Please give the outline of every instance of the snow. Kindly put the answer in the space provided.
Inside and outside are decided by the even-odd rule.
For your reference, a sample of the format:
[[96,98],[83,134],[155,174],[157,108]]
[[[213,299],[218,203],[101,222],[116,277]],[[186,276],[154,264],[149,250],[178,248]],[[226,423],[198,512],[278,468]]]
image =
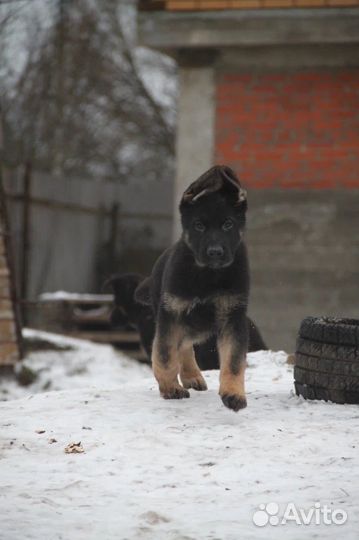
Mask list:
[[[335,539],[344,535],[347,540],[357,539],[359,527],[358,428],[359,412],[357,407],[305,401],[294,395],[292,367],[286,364],[286,353],[262,352],[249,354],[247,374],[248,408],[237,413],[227,410],[218,397],[218,372],[204,372],[210,390],[203,392],[191,391],[191,399],[176,401],[162,400],[149,370],[132,362],[109,347],[71,340],[74,350],[68,351],[35,352],[27,362],[44,366],[49,353],[49,373],[60,375],[55,384],[64,390],[33,394],[38,388],[22,389],[26,397],[0,403],[1,444],[0,449],[1,491],[0,489],[1,540],[50,539],[79,540],[163,539],[170,540],[232,540],[271,539],[300,540],[304,538]],[[290,502],[303,509],[309,509],[317,502],[347,511],[348,519],[344,525],[299,525],[291,523],[258,527],[253,524],[253,515],[261,503],[277,503],[281,510]],[[63,372],[68,361],[73,368],[78,361],[87,367],[87,372],[69,377]],[[81,442],[85,453],[67,455],[63,449],[71,443]],[[69,345],[68,339],[49,336],[58,344]]]
[[85,294],[73,293],[65,291],[56,291],[52,292],[42,293],[39,297],[41,301],[68,301],[79,302],[83,301],[90,302],[96,302],[100,301],[105,302],[109,302],[113,301],[113,295],[109,295],[89,294]]
[[20,398],[49,389],[53,391],[95,387],[112,388],[124,385],[125,383],[147,378],[152,379],[151,369],[146,365],[141,364],[127,357],[109,345],[100,345],[87,341],[36,330],[26,329],[22,332],[27,340],[42,339],[66,349],[37,351],[29,353],[23,363],[38,374],[38,379],[29,387],[19,386],[14,380],[0,379],[0,400],[6,400]]

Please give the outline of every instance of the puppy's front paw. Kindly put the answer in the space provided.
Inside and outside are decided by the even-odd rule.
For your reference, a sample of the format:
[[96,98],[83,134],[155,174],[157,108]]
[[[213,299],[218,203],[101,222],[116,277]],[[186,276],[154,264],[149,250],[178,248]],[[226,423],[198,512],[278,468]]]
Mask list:
[[221,396],[221,397],[223,404],[228,408],[236,412],[237,412],[241,409],[244,409],[247,405],[247,401],[245,397],[237,394],[225,394]]
[[198,391],[203,391],[207,390],[207,385],[202,375],[198,375],[198,376],[190,378],[181,377],[181,380],[184,387],[188,389],[191,388]]
[[165,399],[179,399],[188,398],[190,397],[190,393],[185,389],[182,386],[178,385],[164,390],[160,390],[161,396]]

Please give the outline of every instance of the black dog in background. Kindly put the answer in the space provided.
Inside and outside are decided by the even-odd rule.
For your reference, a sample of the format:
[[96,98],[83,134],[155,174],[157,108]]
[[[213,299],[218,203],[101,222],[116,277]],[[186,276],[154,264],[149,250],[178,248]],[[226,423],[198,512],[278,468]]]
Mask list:
[[[114,306],[111,316],[111,324],[114,326],[125,326],[129,325],[135,327],[139,332],[141,343],[150,361],[151,359],[152,345],[155,333],[155,322],[152,307],[135,300],[135,290],[142,282],[149,285],[149,281],[139,274],[131,273],[113,275],[106,283],[111,286],[114,294]],[[219,369],[219,360],[217,346],[215,337],[211,337],[209,340],[202,344],[194,346],[196,359],[200,369],[204,370]],[[261,350],[269,350],[261,335],[259,330],[253,321],[247,316],[247,323],[249,338],[248,352],[255,352]]]
[[155,332],[155,325],[153,313],[151,306],[142,304],[135,300],[135,291],[138,286],[144,279],[142,275],[131,273],[115,275],[108,279],[104,285],[111,285],[114,295],[114,307],[111,314],[111,322],[112,326],[125,326],[130,325],[135,327],[139,332],[141,343],[150,361],[151,358],[152,344]]

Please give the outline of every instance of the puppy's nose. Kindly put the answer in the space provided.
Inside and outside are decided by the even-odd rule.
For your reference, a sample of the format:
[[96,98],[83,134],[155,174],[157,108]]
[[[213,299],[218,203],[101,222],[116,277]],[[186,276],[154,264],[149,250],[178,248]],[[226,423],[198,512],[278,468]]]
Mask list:
[[222,246],[218,245],[212,245],[214,246],[209,246],[207,249],[207,254],[209,258],[216,259],[220,259],[224,254],[224,250]]

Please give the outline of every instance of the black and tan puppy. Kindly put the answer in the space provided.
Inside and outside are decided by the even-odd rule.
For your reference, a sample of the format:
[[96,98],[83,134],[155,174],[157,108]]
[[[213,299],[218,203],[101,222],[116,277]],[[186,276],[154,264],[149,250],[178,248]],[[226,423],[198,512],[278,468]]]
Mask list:
[[[116,274],[110,277],[103,286],[111,285],[114,295],[114,306],[111,315],[111,324],[115,327],[132,326],[138,330],[142,346],[145,350],[149,360],[151,362],[152,344],[155,333],[155,321],[150,299],[149,289],[151,280],[146,278],[146,282],[148,286],[145,296],[145,303],[136,301],[135,296],[135,289],[144,281],[144,277],[138,274],[130,273]],[[211,336],[206,342],[194,345],[195,357],[200,369],[206,370],[219,369],[219,360],[216,340],[215,336]],[[261,350],[269,350],[261,335],[259,330],[253,321],[247,316],[248,337],[249,336],[248,352],[253,352]],[[143,295],[145,291],[145,287],[141,286]]]
[[137,301],[146,301],[143,297],[149,294],[155,318],[156,330],[152,350],[152,364],[161,395],[166,399],[189,398],[188,389],[206,390],[207,386],[195,359],[193,345],[207,341],[211,336],[215,337],[220,359],[220,384],[219,393],[224,404],[235,412],[246,406],[244,378],[248,345],[248,328],[246,316],[249,292],[249,273],[246,247],[243,238],[247,205],[246,194],[234,172],[227,166],[215,166],[191,184],[182,197],[180,209],[183,232],[181,239],[172,247],[165,251],[155,264],[151,276],[140,285],[136,292]]

